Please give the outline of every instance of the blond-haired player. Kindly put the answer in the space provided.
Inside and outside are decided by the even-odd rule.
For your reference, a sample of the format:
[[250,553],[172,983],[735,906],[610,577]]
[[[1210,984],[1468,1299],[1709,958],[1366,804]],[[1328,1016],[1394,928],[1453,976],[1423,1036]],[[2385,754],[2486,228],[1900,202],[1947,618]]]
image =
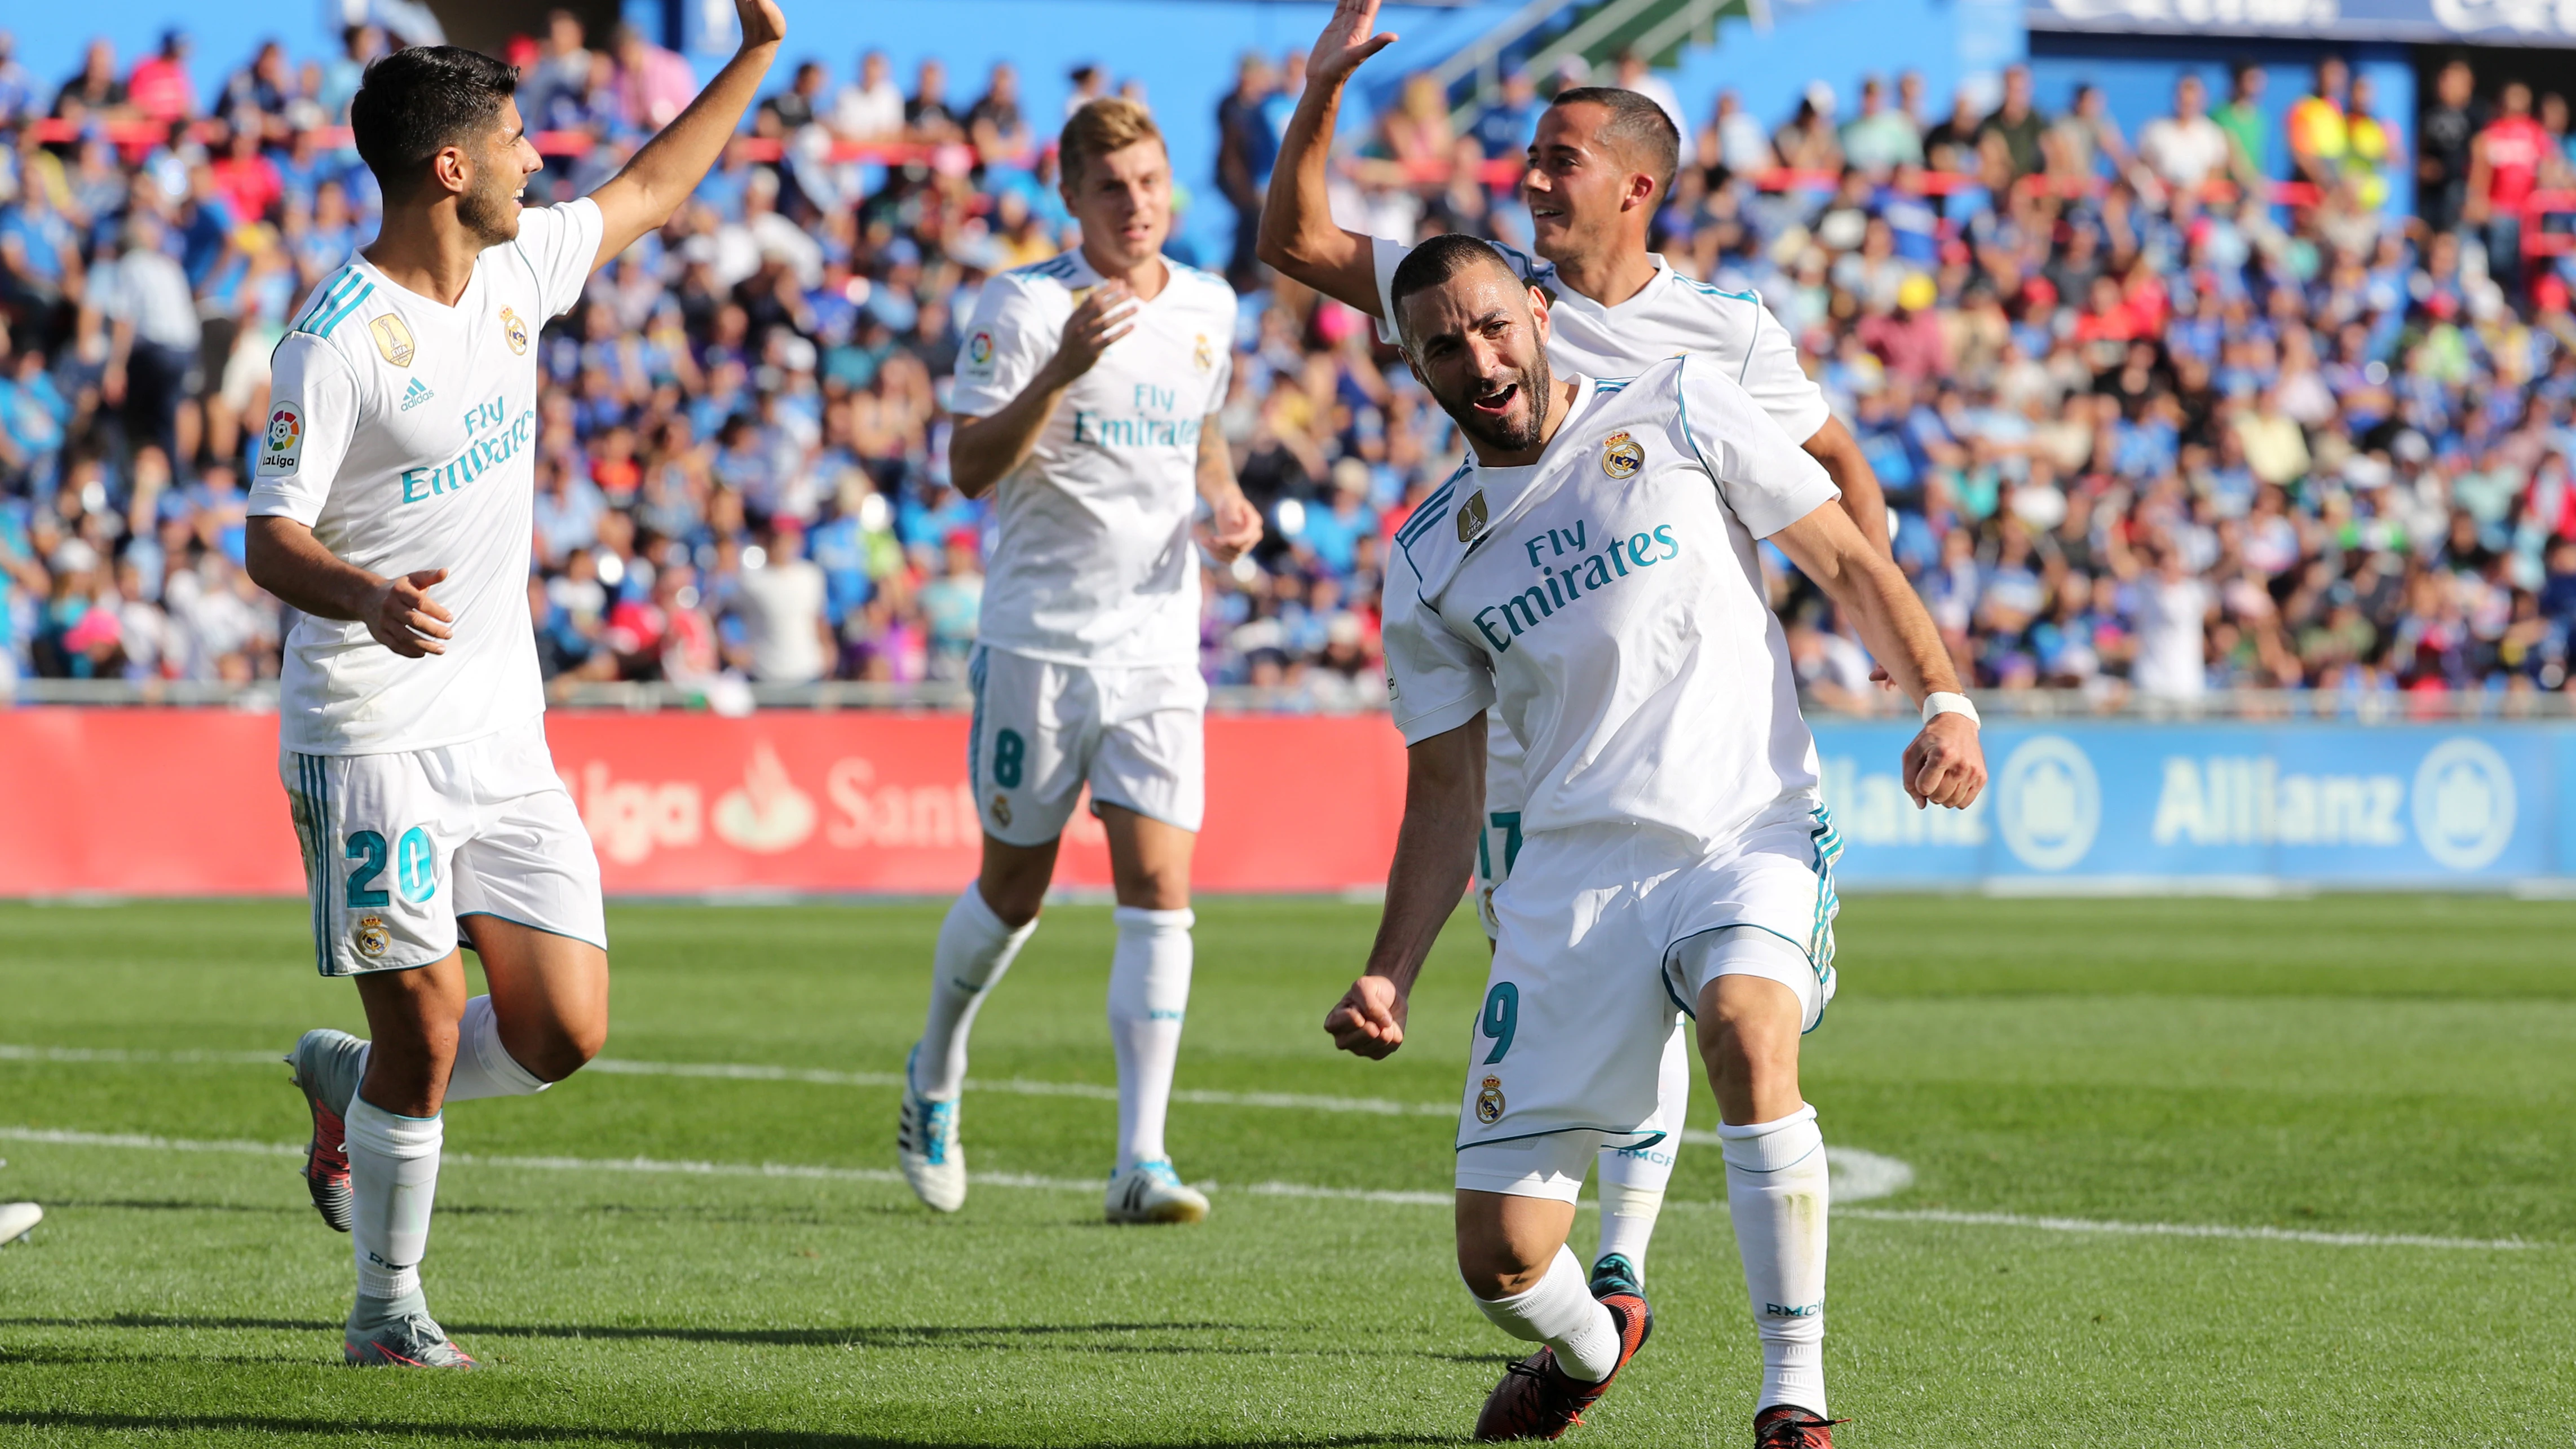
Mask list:
[[975,700],[968,769],[984,832],[981,871],[952,907],[937,939],[926,1028],[910,1059],[898,1126],[898,1160],[918,1196],[935,1210],[955,1211],[967,1193],[957,1114],[974,1014],[1035,928],[1064,827],[1086,788],[1108,836],[1118,907],[1107,1011],[1119,1076],[1118,1146],[1104,1206],[1111,1222],[1196,1222],[1208,1203],[1175,1174],[1163,1134],[1193,965],[1188,870],[1204,803],[1202,719],[1207,689],[1198,671],[1199,569],[1193,522],[1206,504],[1208,552],[1228,563],[1261,537],[1262,519],[1241,494],[1214,416],[1228,391],[1236,296],[1221,278],[1160,256],[1171,222],[1171,168],[1161,134],[1142,105],[1104,98],[1074,113],[1060,137],[1063,197],[1082,230],[1079,250],[998,276],[984,290],[956,371],[952,479],[969,498],[995,493],[999,523],[970,674]]

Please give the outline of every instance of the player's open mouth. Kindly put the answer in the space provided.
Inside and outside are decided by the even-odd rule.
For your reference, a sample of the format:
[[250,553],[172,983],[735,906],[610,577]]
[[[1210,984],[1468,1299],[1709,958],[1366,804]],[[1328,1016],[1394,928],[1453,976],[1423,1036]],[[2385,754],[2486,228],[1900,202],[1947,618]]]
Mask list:
[[1499,417],[1506,413],[1517,396],[1520,384],[1513,382],[1503,386],[1497,391],[1471,398],[1471,406],[1476,412]]

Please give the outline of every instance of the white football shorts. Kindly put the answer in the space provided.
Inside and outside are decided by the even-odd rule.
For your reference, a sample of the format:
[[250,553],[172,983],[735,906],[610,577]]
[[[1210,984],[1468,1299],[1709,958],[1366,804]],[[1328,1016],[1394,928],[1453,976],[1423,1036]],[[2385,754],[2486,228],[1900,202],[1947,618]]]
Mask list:
[[280,766],[306,868],[318,970],[326,977],[415,968],[441,960],[462,944],[457,922],[462,916],[486,915],[607,948],[600,873],[589,833],[551,761],[540,717],[466,743],[420,751],[334,756],[282,752]]
[[1087,784],[1094,804],[1110,804],[1196,833],[1204,816],[1204,714],[1209,690],[1194,665],[1115,667],[1065,664],[979,647],[968,671],[974,697],[968,775],[984,831],[1007,844],[1036,847],[1060,836]]
[[[1834,992],[1832,919],[1839,908],[1831,871],[1840,840],[1822,805],[1798,801],[1713,852],[1665,832],[1628,825],[1585,827],[1531,835],[1493,901],[1500,932],[1483,1003],[1473,1024],[1459,1135],[1459,1186],[1501,1191],[1542,1179],[1522,1195],[1557,1196],[1570,1163],[1569,1200],[1596,1148],[1640,1146],[1669,1130],[1659,1117],[1659,1078],[1682,1016],[1692,1014],[1709,979],[1746,973],[1780,981],[1799,996],[1805,1030],[1817,1025]],[[1552,1135],[1571,1139],[1485,1161],[1485,1148]]]

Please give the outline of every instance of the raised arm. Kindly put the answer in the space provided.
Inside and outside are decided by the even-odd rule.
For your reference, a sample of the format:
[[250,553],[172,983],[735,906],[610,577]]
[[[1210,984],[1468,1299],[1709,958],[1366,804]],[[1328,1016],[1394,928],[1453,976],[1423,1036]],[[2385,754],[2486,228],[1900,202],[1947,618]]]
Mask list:
[[1340,0],[1309,57],[1304,90],[1283,135],[1261,223],[1257,252],[1260,260],[1289,276],[1370,316],[1381,315],[1371,237],[1339,228],[1330,217],[1327,176],[1341,92],[1358,66],[1398,38],[1393,33],[1372,33],[1379,0]]
[[1363,974],[1329,1013],[1324,1026],[1338,1048],[1381,1060],[1402,1046],[1409,994],[1433,944],[1468,887],[1484,786],[1486,723],[1482,711],[1465,724],[1409,747],[1406,803],[1379,928]]
[[[1840,506],[1828,502],[1769,537],[1855,623],[1864,644],[1913,703],[1921,704],[1930,694],[1958,694],[1959,682],[1937,629],[1897,566],[1865,538]],[[1985,784],[1986,772],[1976,724],[1964,714],[1942,713],[1929,720],[1904,754],[1904,785],[1919,807],[1932,803],[1962,810],[1972,803]]]
[[739,51],[673,121],[645,144],[612,179],[591,195],[602,214],[602,234],[593,268],[604,265],[644,235],[662,226],[697,187],[736,130],[778,52],[785,33],[784,18],[775,0],[734,0],[743,37]]

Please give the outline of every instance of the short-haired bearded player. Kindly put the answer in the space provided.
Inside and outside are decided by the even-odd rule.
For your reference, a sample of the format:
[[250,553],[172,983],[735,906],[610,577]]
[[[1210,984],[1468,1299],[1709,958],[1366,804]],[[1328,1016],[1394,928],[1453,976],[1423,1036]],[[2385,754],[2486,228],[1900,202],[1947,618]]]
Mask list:
[[1505,1374],[1476,1424],[1480,1439],[1555,1438],[1600,1396],[1652,1327],[1641,1283],[1586,1274],[1565,1244],[1583,1179],[1600,1151],[1662,1132],[1658,1065],[1681,1016],[1688,1016],[1721,1109],[1730,1205],[1764,1357],[1754,1436],[1763,1449],[1830,1447],[1822,1358],[1828,1186],[1822,1136],[1798,1086],[1797,1051],[1833,993],[1834,830],[1819,797],[1815,746],[1800,715],[1782,628],[1767,603],[1755,546],[1766,538],[1818,583],[1925,716],[1901,768],[1917,805],[1968,806],[1985,780],[1976,724],[1937,633],[1903,576],[1840,508],[1831,478],[1720,365],[1686,354],[1615,382],[1550,369],[1547,298],[1485,243],[1440,236],[1413,250],[1390,278],[1389,301],[1411,368],[1470,441],[1470,464],[1399,529],[1386,569],[1384,638],[1396,721],[1409,747],[1407,799],[1381,925],[1365,971],[1325,1021],[1338,1046],[1374,1059],[1402,1045],[1410,986],[1468,881],[1480,827],[1487,712],[1499,712],[1526,752],[1519,863],[1492,899],[1497,948],[1472,1044],[1456,1167],[1459,1268],[1481,1311],[1514,1336],[1546,1346]]
[[[1540,260],[1497,246],[1517,275],[1553,294],[1549,358],[1560,372],[1624,378],[1679,354],[1703,357],[1740,385],[1834,479],[1842,508],[1881,554],[1889,550],[1882,491],[1859,446],[1800,367],[1790,334],[1753,293],[1730,292],[1680,276],[1648,248],[1650,220],[1666,196],[1676,167],[1680,137],[1655,102],[1631,90],[1587,87],[1561,93],[1538,122],[1521,183]],[[1262,259],[1289,275],[1383,320],[1392,318],[1385,291],[1409,247],[1339,229],[1326,212],[1327,163],[1340,93],[1357,67],[1395,38],[1372,34],[1376,0],[1342,0],[1309,57],[1307,86],[1284,136],[1263,225]],[[1685,1041],[1677,1030],[1663,1057],[1663,1137],[1644,1146],[1605,1148],[1599,1164],[1602,1210],[1594,1273],[1643,1281],[1646,1252],[1680,1143],[1691,1073]],[[1497,718],[1489,736],[1487,790],[1478,856],[1480,905],[1512,870],[1526,829],[1521,748]],[[1489,937],[1495,922],[1481,910]],[[1394,342],[1391,319],[1381,333]]]
[[[785,34],[773,0],[736,0],[743,46],[687,108],[588,198],[524,210],[518,196],[542,163],[526,137],[511,67],[460,47],[410,48],[372,64],[350,108],[355,145],[384,193],[380,238],[318,286],[278,349],[249,501],[247,568],[255,581],[300,611],[282,669],[281,768],[307,866],[318,971],[354,978],[373,1038],[309,1031],[289,1057],[315,1126],[302,1171],[325,1222],[352,1235],[358,1282],[343,1349],[354,1365],[472,1368],[430,1315],[420,1284],[448,1102],[538,1092],[584,1065],[607,1035],[608,965],[599,872],[587,831],[548,754],[539,667],[526,609],[537,424],[537,329],[578,302],[588,274],[665,221],[694,190],[739,124]],[[480,957],[490,994],[470,998],[461,945]]]
[[1197,668],[1200,584],[1193,518],[1205,502],[1209,554],[1227,564],[1260,539],[1263,520],[1239,489],[1215,415],[1228,393],[1236,296],[1222,279],[1160,256],[1172,220],[1170,163],[1161,134],[1142,105],[1115,98],[1090,102],[1068,120],[1059,143],[1062,194],[1082,233],[1079,250],[996,276],[982,294],[956,370],[951,475],[963,494],[997,496],[998,529],[970,672],[975,701],[967,767],[983,830],[981,871],[948,911],[936,943],[926,1027],[909,1060],[898,1125],[898,1160],[917,1197],[936,1211],[956,1211],[968,1191],[958,1116],[973,1017],[1036,926],[1063,830],[1086,788],[1108,838],[1117,910],[1107,1009],[1119,1080],[1118,1141],[1104,1209],[1112,1223],[1190,1223],[1206,1217],[1207,1199],[1180,1180],[1165,1149],[1165,1122],[1193,968],[1188,872],[1204,803],[1202,718],[1208,690]]

